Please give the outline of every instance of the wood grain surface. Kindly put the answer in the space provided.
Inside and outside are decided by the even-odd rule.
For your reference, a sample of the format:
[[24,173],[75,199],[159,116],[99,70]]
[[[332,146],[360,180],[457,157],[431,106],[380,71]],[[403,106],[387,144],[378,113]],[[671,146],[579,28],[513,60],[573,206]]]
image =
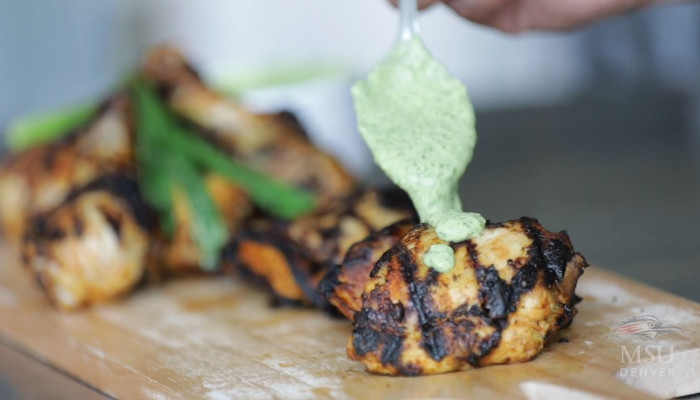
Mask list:
[[[700,305],[593,267],[587,269],[576,292],[584,298],[572,327],[560,332],[533,362],[493,367],[435,376],[404,378],[374,376],[365,372],[361,364],[348,359],[344,353],[351,330],[351,323],[310,310],[270,308],[266,293],[231,277],[204,277],[175,281],[141,290],[122,301],[73,314],[61,314],[52,308],[32,280],[13,260],[15,256],[5,247],[0,254],[0,312],[0,342],[111,397],[122,399],[304,399],[308,398],[415,399],[625,399],[638,400],[679,396],[700,392]],[[683,330],[659,335],[654,342],[643,336],[617,334],[611,330],[624,318],[650,314]]]

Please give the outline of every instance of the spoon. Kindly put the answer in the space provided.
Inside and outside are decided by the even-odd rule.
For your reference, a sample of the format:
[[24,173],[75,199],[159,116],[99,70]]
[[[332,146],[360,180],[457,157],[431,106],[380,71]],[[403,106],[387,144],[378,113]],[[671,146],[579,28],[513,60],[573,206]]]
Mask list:
[[420,29],[417,18],[418,11],[417,6],[417,0],[400,0],[399,5],[400,14],[399,37],[399,41],[407,42],[414,38],[420,38]]

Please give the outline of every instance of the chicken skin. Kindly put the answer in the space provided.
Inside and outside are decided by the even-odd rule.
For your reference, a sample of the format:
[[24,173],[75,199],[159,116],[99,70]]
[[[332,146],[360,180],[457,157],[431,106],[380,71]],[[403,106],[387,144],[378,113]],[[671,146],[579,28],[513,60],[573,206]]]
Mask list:
[[0,226],[8,238],[19,238],[24,233],[27,221],[37,214],[47,211],[62,203],[69,193],[106,173],[121,173],[132,170],[134,162],[133,144],[134,136],[129,98],[124,94],[117,94],[106,101],[91,121],[83,127],[56,141],[31,148],[21,153],[9,155],[0,165]]
[[[425,224],[418,225],[382,256],[370,274],[362,296],[362,308],[355,313],[353,334],[348,343],[348,356],[364,364],[369,372],[390,375],[420,375],[441,373],[490,365],[528,361],[541,351],[548,335],[571,324],[578,299],[574,292],[577,281],[587,264],[584,258],[574,251],[566,232],[554,233],[547,231],[534,219],[523,218],[500,224],[490,224],[479,236],[463,242],[449,243],[438,238],[435,229]],[[440,273],[424,264],[423,256],[433,244],[449,244],[455,251],[455,265],[449,272]]]
[[319,282],[333,265],[340,263],[351,246],[384,227],[397,221],[415,217],[415,211],[403,192],[392,190],[383,191],[367,190],[341,201],[337,201],[326,209],[288,223],[267,220],[254,222],[236,238],[226,253],[230,268],[256,278],[270,288],[278,302],[283,303],[314,305],[323,308],[327,307],[326,299],[317,292]]
[[57,308],[66,311],[74,310],[88,305],[113,299],[131,290],[143,277],[150,254],[153,225],[152,213],[140,197],[134,181],[129,177],[117,175],[103,177],[74,192],[58,207],[33,219],[25,236],[22,247],[22,257],[25,265],[34,275],[37,281]]
[[259,114],[253,113],[234,101],[226,98],[207,87],[180,53],[170,47],[160,46],[152,49],[147,53],[142,65],[142,71],[159,89],[171,109],[206,132],[208,138],[230,152],[237,161],[253,169],[286,183],[309,190],[316,194],[321,208],[333,200],[349,196],[355,191],[355,184],[352,178],[334,158],[314,147],[295,118],[290,113],[272,114]]
[[322,296],[344,316],[352,321],[356,312],[362,308],[362,294],[375,264],[383,254],[399,242],[416,224],[415,219],[407,219],[392,224],[377,232],[371,234],[363,240],[350,247],[342,263],[334,264],[318,285],[318,292]]

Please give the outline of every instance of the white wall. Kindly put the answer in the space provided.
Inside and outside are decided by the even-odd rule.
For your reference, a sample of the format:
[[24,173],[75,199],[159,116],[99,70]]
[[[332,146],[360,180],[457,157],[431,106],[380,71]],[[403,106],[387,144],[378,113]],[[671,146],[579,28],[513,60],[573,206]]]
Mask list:
[[[329,57],[344,60],[359,72],[365,70],[382,56],[392,43],[397,17],[385,0],[14,0],[0,0],[0,126],[19,113],[97,96],[136,64],[139,52],[149,44],[166,39],[180,46],[201,67],[208,68],[223,63],[264,59]],[[440,7],[424,12],[421,20],[428,48],[468,85],[474,103],[480,108],[555,101],[574,92],[597,76],[592,70],[590,33],[598,34],[597,44],[614,43],[618,34],[642,38],[650,44],[658,81],[697,90],[700,67],[700,3],[674,5],[647,14],[647,30],[637,30],[612,22],[604,26],[619,26],[617,30],[596,29],[578,34],[535,34],[509,36],[469,23]],[[635,51],[627,51],[626,40],[602,52],[614,68],[621,57],[621,66],[647,63],[634,58]]]
[[[123,14],[128,21],[151,20],[146,29],[136,30],[122,46],[126,54],[133,54],[133,45],[170,40],[183,46],[191,56],[205,66],[239,60],[326,56],[348,61],[359,71],[366,70],[389,49],[395,34],[397,13],[385,0],[202,0],[195,2],[188,0],[133,0],[123,2]],[[560,34],[509,36],[466,22],[444,7],[436,7],[423,13],[421,23],[428,46],[454,73],[466,82],[477,105],[488,106],[554,99],[569,92],[586,79],[577,36]]]

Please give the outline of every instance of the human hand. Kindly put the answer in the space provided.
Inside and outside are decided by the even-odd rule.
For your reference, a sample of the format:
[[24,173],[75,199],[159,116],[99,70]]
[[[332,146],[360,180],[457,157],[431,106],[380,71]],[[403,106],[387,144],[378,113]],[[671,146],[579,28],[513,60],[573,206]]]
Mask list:
[[[418,0],[419,9],[426,8],[436,3],[444,3],[462,16],[472,21],[493,27],[506,32],[515,33],[527,30],[567,30],[576,28],[599,19],[633,10],[658,1],[652,0]],[[400,0],[388,0],[395,5]]]

